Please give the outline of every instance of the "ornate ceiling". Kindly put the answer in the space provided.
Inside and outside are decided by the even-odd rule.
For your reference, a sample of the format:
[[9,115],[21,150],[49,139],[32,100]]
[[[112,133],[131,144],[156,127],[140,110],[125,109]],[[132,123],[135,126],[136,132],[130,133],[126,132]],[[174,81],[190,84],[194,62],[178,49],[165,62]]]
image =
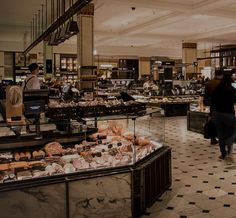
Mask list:
[[[140,0],[94,0],[95,7],[94,28],[94,43],[97,53],[101,55],[124,55],[151,56],[155,55],[175,57],[181,57],[181,46],[182,42],[198,42],[198,49],[208,49],[220,44],[231,44],[236,43],[236,0]],[[19,1],[13,0],[4,1],[0,9],[0,50],[5,50],[6,48],[13,49],[15,45],[16,51],[24,46],[22,42],[25,34],[30,29],[29,24],[33,16],[45,1],[37,1],[23,0]],[[72,53],[77,39],[74,37],[59,48],[73,48]]]

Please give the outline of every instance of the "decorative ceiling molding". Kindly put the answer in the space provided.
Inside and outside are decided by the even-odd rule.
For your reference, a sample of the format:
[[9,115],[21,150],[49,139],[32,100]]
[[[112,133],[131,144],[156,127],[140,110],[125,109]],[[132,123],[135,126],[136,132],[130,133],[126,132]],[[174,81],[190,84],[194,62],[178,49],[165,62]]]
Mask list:
[[192,35],[192,36],[187,37],[187,40],[198,40],[208,38],[215,37],[231,33],[236,33],[236,24],[231,24],[231,25],[219,27],[213,30],[210,30],[206,32]]
[[147,8],[156,9],[170,10],[171,11],[185,12],[192,9],[191,5],[182,4],[179,2],[177,3],[171,2],[156,0],[155,1],[151,0],[114,0],[110,0],[110,2],[117,4],[126,5],[131,7],[131,6]]
[[129,47],[113,46],[99,46],[101,47],[97,47],[98,54],[101,55],[132,55],[137,54],[137,56],[156,56],[160,55],[161,56],[165,56],[177,58],[181,58],[182,54],[182,51],[178,49],[164,48],[158,48],[160,49],[153,48],[153,49],[142,47],[141,49],[136,47],[128,48]]
[[197,13],[206,11],[210,11],[217,8],[221,8],[223,6],[229,5],[236,2],[234,1],[236,0],[205,0],[193,5],[193,9],[192,7],[194,13]]

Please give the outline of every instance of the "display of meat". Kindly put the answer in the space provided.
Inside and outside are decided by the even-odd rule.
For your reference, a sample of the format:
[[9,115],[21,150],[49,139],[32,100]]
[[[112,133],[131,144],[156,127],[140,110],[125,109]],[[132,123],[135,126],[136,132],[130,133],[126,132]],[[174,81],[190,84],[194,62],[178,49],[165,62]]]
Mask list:
[[46,152],[47,155],[50,156],[54,155],[58,155],[62,154],[63,150],[61,145],[57,142],[53,142],[46,144],[44,148]]
[[139,137],[135,140],[135,144],[141,146],[145,146],[149,144],[150,144],[150,140],[149,140],[144,137]]
[[[63,148],[61,144],[57,142],[52,142],[45,145],[44,148],[45,152],[42,150],[36,150],[31,153],[27,151],[17,152],[13,154],[11,153],[0,153],[0,158],[8,158],[12,161],[0,163],[0,174],[2,177],[1,181],[15,181],[16,177],[19,180],[51,175],[70,173],[86,170],[90,170],[109,167],[115,167],[133,164],[135,160],[140,160],[155,150],[160,148],[162,144],[151,140],[138,134],[135,137],[133,132],[122,127],[126,125],[114,121],[110,121],[99,126],[99,132],[91,136],[89,141],[85,140],[73,147]],[[5,175],[6,171],[11,171],[11,173]],[[12,179],[9,177],[13,173]]]
[[81,157],[77,154],[74,154],[70,155],[63,155],[61,158],[65,163],[69,163],[73,161],[73,160],[78,158]]
[[25,155],[25,156],[29,161],[31,157],[31,156],[30,152],[26,152]]
[[63,149],[62,152],[63,155],[75,154],[76,153],[76,149],[74,148],[65,148],[67,149]]
[[20,160],[24,160],[25,158],[26,157],[24,152],[20,152],[19,156],[20,154]]
[[19,153],[15,153],[14,156],[15,161],[19,161],[20,159],[20,154]]
[[34,151],[32,154],[33,158],[40,159],[45,157],[45,152],[42,150],[38,150],[40,151]]
[[49,175],[48,171],[46,171],[34,170],[32,173],[33,177],[41,177],[48,176]]
[[25,161],[22,161],[18,162],[14,162],[10,163],[10,167],[11,169],[20,168],[28,168],[29,167],[29,163]]
[[123,135],[122,136],[126,139],[131,141],[134,140],[134,132],[126,131],[128,132],[123,133]]
[[29,167],[41,166],[45,166],[46,164],[47,163],[43,160],[39,160],[41,161],[30,161],[29,163]]
[[47,167],[46,165],[45,171],[50,175],[52,175],[56,173],[56,170],[51,166],[53,165],[48,165]]
[[6,163],[8,164],[0,164],[0,171],[3,171],[11,169],[10,168],[10,164]]
[[63,169],[65,173],[72,173],[76,171],[75,167],[70,163],[68,163],[64,165]]
[[82,167],[82,161],[78,158],[79,159],[74,159],[73,162],[73,166],[77,169],[83,168]]

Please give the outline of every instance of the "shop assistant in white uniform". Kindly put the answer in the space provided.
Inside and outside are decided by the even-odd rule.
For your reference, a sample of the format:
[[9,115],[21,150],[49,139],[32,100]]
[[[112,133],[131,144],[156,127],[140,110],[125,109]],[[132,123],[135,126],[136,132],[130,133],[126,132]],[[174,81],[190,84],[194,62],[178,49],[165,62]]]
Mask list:
[[23,91],[25,91],[35,89],[40,89],[40,82],[38,76],[39,72],[39,68],[38,64],[34,63],[33,63],[29,65],[29,71],[31,72],[24,81],[22,85]]

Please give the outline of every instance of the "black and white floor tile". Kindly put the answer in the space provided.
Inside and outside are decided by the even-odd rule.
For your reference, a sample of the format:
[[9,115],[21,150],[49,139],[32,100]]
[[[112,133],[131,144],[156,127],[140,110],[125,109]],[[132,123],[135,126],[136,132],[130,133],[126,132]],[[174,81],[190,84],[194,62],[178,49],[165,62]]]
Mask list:
[[236,218],[236,152],[233,152],[232,156],[224,160],[220,160],[218,157],[220,153],[218,145],[210,145],[210,141],[203,138],[201,134],[195,133],[187,130],[187,122],[186,117],[172,117],[165,120],[165,143],[172,148],[172,187],[163,194],[147,212],[143,217],[160,218],[211,218],[215,217],[228,218]]

